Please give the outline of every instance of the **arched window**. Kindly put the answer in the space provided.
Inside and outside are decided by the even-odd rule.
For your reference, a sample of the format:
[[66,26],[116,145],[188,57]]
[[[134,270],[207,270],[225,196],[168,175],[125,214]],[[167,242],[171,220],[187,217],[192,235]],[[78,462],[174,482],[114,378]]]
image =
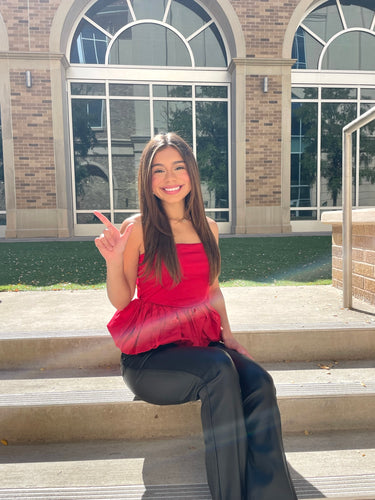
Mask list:
[[[70,45],[70,66],[68,70],[70,105],[75,223],[75,234],[87,234],[90,230],[87,224],[98,223],[92,215],[92,209],[100,209],[115,223],[119,223],[138,210],[137,185],[137,174],[139,159],[144,146],[155,133],[173,131],[179,133],[194,148],[199,164],[205,205],[208,214],[219,222],[223,232],[230,230],[230,143],[229,138],[230,94],[226,44],[214,19],[194,0],[99,0],[87,10],[79,21]],[[97,165],[104,175],[87,175],[83,181],[81,176]],[[100,205],[97,199],[102,192]]]
[[102,0],[96,3],[83,17],[74,35],[70,57],[70,63],[93,64],[106,64],[168,66],[213,67],[227,67],[226,52],[222,38],[214,21],[198,4],[191,0],[123,0],[108,1]]
[[[320,220],[321,211],[341,208],[342,172],[342,127],[375,105],[375,5],[373,0],[327,0],[309,12],[300,24],[294,38],[292,56],[296,61],[292,74],[292,145],[291,168],[291,219],[296,221],[309,220]],[[355,206],[375,206],[375,124],[371,123],[356,134],[353,151],[353,198]]]

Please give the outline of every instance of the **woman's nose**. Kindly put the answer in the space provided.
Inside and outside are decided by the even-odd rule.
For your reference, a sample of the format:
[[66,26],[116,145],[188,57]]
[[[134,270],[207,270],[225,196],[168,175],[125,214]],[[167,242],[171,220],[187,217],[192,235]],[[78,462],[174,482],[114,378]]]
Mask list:
[[167,179],[171,179],[175,178],[175,173],[174,169],[169,169],[171,170],[166,170],[166,177]]

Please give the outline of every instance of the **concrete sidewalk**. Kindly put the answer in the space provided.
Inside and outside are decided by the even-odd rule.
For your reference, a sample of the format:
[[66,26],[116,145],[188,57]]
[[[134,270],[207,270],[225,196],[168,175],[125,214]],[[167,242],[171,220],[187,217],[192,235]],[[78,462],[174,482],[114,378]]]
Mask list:
[[[358,326],[375,326],[375,306],[354,299],[351,311],[342,307],[342,292],[330,286],[319,286],[243,287],[222,288],[226,302],[229,318],[233,328],[244,324],[253,330],[292,326],[305,328],[331,326],[339,327]],[[75,291],[5,292],[0,294],[0,332],[72,331],[77,330],[106,330],[106,325],[115,310],[108,300],[105,290],[73,290]]]

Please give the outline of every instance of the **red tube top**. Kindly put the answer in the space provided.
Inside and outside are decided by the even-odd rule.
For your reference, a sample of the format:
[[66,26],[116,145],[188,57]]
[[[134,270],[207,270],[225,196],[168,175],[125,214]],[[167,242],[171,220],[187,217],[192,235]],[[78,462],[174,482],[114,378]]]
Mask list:
[[182,271],[182,281],[175,287],[166,268],[162,269],[162,285],[153,277],[145,277],[141,275],[144,268],[142,254],[139,260],[137,283],[137,296],[124,309],[116,311],[107,326],[117,347],[125,354],[136,354],[154,349],[163,344],[174,343],[195,346],[206,346],[213,341],[219,341],[221,337],[221,326],[220,317],[216,310],[208,303],[209,283],[209,263],[202,243],[195,244],[176,244],[177,253]]

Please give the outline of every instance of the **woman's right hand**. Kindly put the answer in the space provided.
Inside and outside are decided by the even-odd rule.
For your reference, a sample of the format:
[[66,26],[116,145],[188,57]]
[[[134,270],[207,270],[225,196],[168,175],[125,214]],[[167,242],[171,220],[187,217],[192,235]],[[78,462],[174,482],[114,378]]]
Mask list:
[[105,228],[100,236],[95,239],[95,244],[101,254],[107,263],[114,261],[122,260],[124,251],[130,234],[133,228],[133,223],[129,224],[126,228],[125,232],[121,234],[119,230],[102,214],[97,211],[93,211],[94,215],[105,225]]

